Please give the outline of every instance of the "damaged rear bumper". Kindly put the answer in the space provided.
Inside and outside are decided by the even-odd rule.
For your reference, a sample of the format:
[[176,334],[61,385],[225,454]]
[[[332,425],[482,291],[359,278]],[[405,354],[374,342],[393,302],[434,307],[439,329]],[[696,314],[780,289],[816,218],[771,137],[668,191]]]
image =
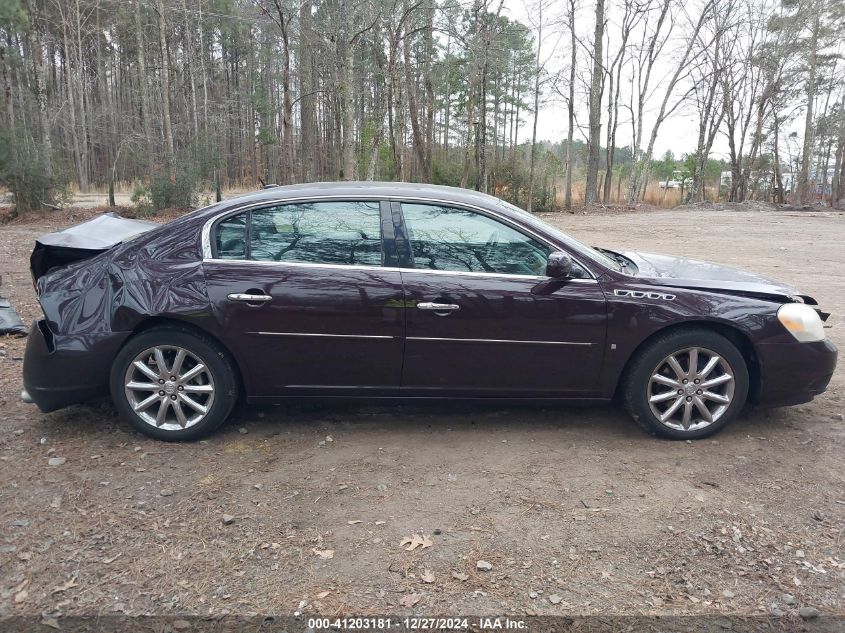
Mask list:
[[108,394],[109,374],[112,359],[126,336],[111,333],[78,337],[53,335],[44,319],[33,323],[27,342],[23,367],[23,399],[25,393],[43,412],[50,412],[70,405],[88,401]]

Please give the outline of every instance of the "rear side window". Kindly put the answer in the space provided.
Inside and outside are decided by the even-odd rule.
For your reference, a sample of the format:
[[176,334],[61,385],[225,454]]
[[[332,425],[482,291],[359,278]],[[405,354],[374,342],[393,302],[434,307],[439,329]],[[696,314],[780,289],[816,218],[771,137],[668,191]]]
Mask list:
[[241,214],[224,219],[218,224],[216,236],[216,247],[217,257],[221,259],[246,259],[246,234],[247,214]]
[[[332,201],[289,204],[253,210],[218,223],[216,239],[218,259],[246,259],[258,261],[296,262],[320,264],[381,266],[383,259],[379,203],[367,201]],[[238,252],[236,245],[237,235],[243,235],[244,248]],[[237,234],[237,228],[245,227],[245,233]]]

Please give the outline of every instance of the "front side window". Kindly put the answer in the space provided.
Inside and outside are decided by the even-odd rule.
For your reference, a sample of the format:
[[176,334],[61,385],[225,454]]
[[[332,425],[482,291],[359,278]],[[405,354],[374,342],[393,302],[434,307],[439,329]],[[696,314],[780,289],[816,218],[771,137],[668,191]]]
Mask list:
[[[381,266],[383,261],[379,202],[349,201],[337,202],[331,201],[288,204],[253,210],[218,223],[216,240],[218,257],[244,259],[259,261],[295,262],[322,264]],[[244,251],[241,257],[237,256],[238,251],[229,245],[235,243],[235,228],[239,226],[238,217],[247,226]]]
[[469,210],[426,204],[403,204],[402,208],[409,237],[415,269],[422,269],[469,272],[478,272],[540,276],[544,274],[550,248],[526,235],[496,220]]

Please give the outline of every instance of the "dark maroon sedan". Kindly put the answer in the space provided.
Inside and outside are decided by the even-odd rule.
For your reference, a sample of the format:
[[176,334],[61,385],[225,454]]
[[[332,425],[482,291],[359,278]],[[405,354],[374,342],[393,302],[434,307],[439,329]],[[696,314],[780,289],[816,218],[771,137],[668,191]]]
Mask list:
[[110,393],[120,413],[141,432],[165,440],[195,439],[222,425],[239,396],[252,403],[303,397],[432,398],[608,401],[618,396],[641,427],[661,436],[681,439],[706,437],[723,427],[748,403],[773,406],[806,402],[825,390],[836,364],[837,350],[826,337],[816,301],[787,286],[747,272],[681,258],[589,248],[529,214],[494,197],[460,189],[396,183],[326,183],[274,188],[204,208],[161,226],[109,216],[39,240],[31,261],[45,318],[34,324],[25,353],[23,396],[47,412]]

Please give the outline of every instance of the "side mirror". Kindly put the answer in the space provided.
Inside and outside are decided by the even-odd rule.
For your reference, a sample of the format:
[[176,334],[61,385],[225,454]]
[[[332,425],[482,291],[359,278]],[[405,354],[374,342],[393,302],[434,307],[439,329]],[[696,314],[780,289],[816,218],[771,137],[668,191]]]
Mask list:
[[570,277],[573,265],[572,260],[568,254],[560,251],[554,251],[548,257],[545,275],[554,279],[565,279]]

